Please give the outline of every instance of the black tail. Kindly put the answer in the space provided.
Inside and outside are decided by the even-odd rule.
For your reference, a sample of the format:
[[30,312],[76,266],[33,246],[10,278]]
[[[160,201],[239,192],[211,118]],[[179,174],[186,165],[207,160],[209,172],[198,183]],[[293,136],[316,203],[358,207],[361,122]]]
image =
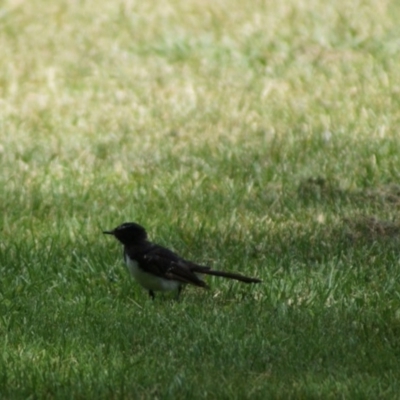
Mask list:
[[203,274],[208,275],[217,276],[226,278],[233,279],[246,283],[258,283],[262,282],[260,279],[248,277],[237,273],[219,271],[208,269],[203,269],[199,271],[194,270],[194,272],[199,272]]

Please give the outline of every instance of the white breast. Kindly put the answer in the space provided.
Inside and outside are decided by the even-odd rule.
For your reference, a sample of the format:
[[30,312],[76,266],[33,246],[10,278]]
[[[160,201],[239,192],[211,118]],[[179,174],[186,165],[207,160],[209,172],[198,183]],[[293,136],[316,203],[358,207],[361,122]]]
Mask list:
[[148,290],[159,291],[170,291],[179,289],[180,284],[179,282],[162,278],[148,273],[140,269],[137,262],[132,260],[128,257],[125,257],[126,265],[130,272],[138,283]]

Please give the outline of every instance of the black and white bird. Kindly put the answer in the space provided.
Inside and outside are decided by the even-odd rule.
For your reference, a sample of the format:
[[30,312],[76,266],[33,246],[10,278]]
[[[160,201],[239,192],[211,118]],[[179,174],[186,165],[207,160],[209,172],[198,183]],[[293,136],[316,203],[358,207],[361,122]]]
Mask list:
[[202,266],[182,258],[171,250],[151,242],[148,240],[146,230],[140,225],[133,222],[124,223],[112,230],[102,232],[106,234],[112,235],[124,245],[124,260],[130,272],[139,284],[148,290],[150,297],[154,299],[155,296],[154,291],[169,291],[178,290],[178,296],[184,284],[190,284],[201,287],[206,288],[207,284],[202,280],[199,274],[212,275],[237,280],[246,283],[258,283],[262,281],[256,278],[247,277],[237,273],[219,271],[213,270],[207,266]]

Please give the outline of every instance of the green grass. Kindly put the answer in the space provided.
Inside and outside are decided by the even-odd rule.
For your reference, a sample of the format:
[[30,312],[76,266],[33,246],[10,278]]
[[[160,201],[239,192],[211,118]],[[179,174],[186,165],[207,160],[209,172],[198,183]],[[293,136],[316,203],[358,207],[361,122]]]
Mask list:
[[[114,1],[7,1],[0,4],[0,397],[11,399],[72,398],[76,399],[205,398],[231,399],[396,398],[399,392],[400,354],[400,185],[399,98],[400,89],[399,6],[396,1],[293,1],[175,1],[152,2]],[[125,221],[137,221],[147,228],[152,240],[172,248],[184,256],[219,269],[237,271],[263,279],[263,284],[250,286],[212,277],[209,291],[186,287],[180,302],[159,294],[153,303],[123,267],[120,245],[100,233]]]

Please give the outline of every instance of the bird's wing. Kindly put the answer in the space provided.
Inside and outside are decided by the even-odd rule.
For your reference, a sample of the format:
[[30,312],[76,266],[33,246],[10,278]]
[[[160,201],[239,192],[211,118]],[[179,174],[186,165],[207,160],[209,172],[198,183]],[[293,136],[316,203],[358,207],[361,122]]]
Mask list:
[[[177,254],[168,249],[158,245],[154,245],[140,255],[136,255],[140,263],[146,271],[155,275],[171,280],[179,281],[183,283],[189,283],[195,285],[204,287],[208,285],[204,282],[190,269],[191,263],[178,256]],[[209,267],[204,267],[206,271]]]

